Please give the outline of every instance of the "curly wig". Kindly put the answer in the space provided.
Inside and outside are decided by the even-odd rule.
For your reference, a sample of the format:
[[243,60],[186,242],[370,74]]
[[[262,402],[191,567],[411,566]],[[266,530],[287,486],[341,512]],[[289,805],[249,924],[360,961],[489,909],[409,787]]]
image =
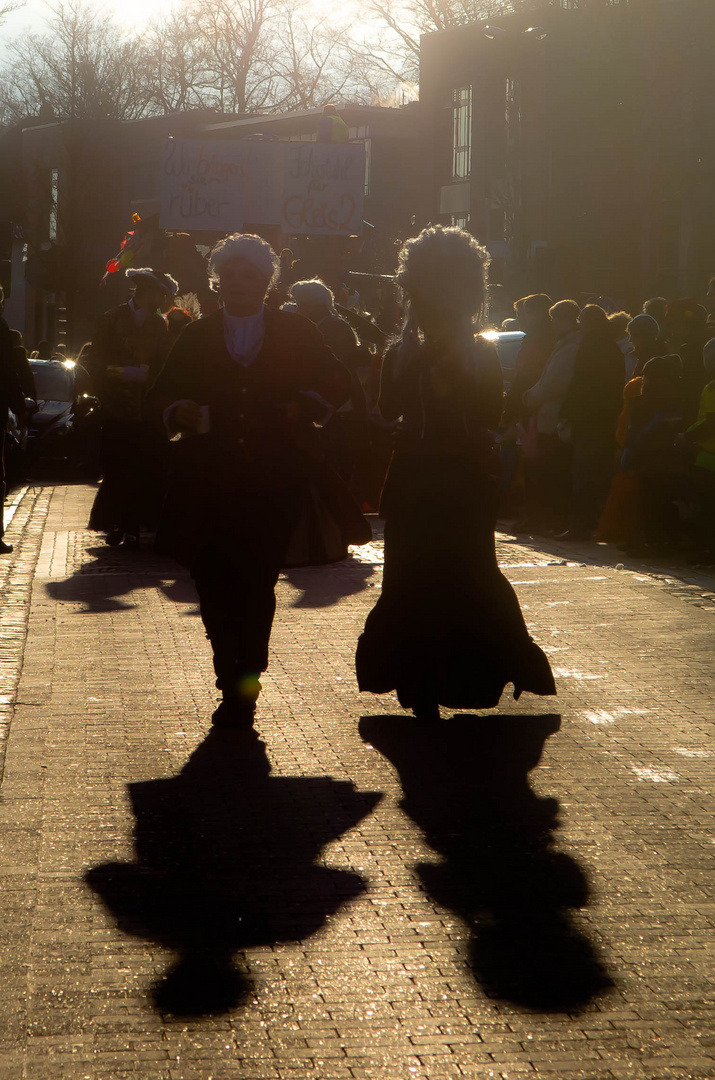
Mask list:
[[479,320],[484,316],[487,300],[487,271],[490,255],[467,231],[454,227],[438,226],[427,227],[418,236],[407,241],[399,253],[396,280],[410,301],[428,303],[434,307],[443,307]]

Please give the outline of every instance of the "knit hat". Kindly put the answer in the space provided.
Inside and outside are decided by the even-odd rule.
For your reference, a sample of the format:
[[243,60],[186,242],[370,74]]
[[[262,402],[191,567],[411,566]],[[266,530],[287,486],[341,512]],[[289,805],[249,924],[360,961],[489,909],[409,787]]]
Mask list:
[[660,328],[658,322],[652,316],[645,314],[639,314],[629,322],[627,327],[628,333],[641,339],[649,339],[654,342],[660,334]]
[[680,356],[676,354],[669,354],[652,358],[644,366],[642,374],[650,379],[665,379],[676,380],[680,378],[682,373],[682,364]]

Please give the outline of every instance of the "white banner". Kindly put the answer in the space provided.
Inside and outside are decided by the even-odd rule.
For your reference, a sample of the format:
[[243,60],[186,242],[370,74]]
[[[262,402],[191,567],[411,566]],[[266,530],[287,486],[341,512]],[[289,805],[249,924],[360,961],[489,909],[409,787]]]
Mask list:
[[244,219],[244,181],[242,164],[243,152],[238,143],[215,141],[167,139],[164,145],[161,180],[160,227],[177,231],[208,230],[231,232],[241,229]]
[[332,235],[350,235],[360,233],[362,225],[365,176],[365,150],[361,144],[323,144],[321,143],[284,143],[284,171],[281,227],[284,232],[290,234],[302,233]]
[[229,233],[251,226],[278,225],[288,234],[348,235],[359,232],[362,224],[365,158],[362,144],[322,144],[251,140],[168,139],[165,144],[162,165],[160,228],[179,231],[204,230]]

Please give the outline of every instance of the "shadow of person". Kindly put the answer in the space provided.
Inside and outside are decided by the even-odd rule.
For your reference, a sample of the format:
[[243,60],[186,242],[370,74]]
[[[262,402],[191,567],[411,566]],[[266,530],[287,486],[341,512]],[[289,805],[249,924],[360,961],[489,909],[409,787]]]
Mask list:
[[365,590],[368,586],[367,579],[375,574],[375,566],[349,558],[339,563],[331,564],[326,566],[291,569],[284,572],[285,579],[296,589],[301,590],[301,594],[290,605],[294,608],[313,608],[328,607],[338,603],[341,599]]
[[[190,577],[177,563],[146,548],[134,550],[99,545],[85,549],[93,558],[93,562],[85,562],[69,577],[45,582],[44,587],[49,596],[61,602],[81,602],[84,606],[80,614],[99,613],[129,610],[136,607],[136,603],[123,600],[138,588],[157,587],[176,604],[199,604]],[[197,606],[186,614],[199,614]]]
[[360,721],[360,734],[398,769],[404,795],[402,808],[421,828],[429,845],[444,858],[439,864],[423,863],[415,868],[428,894],[439,904],[457,913],[473,929],[469,963],[487,995],[540,1011],[575,1011],[612,984],[593,946],[575,926],[569,910],[587,905],[589,890],[585,872],[571,856],[553,849],[554,832],[558,825],[558,801],[536,795],[529,784],[528,773],[538,764],[546,738],[560,728],[559,715],[482,717],[460,715],[442,724],[429,726],[403,716],[366,716]]
[[273,777],[264,744],[251,732],[213,730],[175,777],[128,784],[134,814],[136,862],[103,864],[87,871],[86,882],[114,916],[121,931],[155,942],[178,953],[177,961],[152,989],[153,1004],[162,1012],[180,1016],[202,1016],[236,1010],[252,987],[249,976],[234,965],[233,954],[248,947],[307,938],[321,928],[328,917],[366,888],[361,875],[316,864],[321,849],[371,812],[382,796],[378,793],[357,791],[352,783],[325,777]]

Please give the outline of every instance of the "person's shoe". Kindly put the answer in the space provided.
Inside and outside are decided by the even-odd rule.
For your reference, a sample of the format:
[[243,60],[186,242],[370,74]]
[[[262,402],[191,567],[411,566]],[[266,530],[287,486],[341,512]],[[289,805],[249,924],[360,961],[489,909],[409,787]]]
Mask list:
[[140,539],[138,534],[128,532],[125,534],[122,546],[126,549],[137,550],[140,546]]
[[255,715],[255,702],[229,698],[224,698],[212,715],[212,725],[220,728],[241,729],[248,729],[253,726]]
[[106,536],[106,543],[108,546],[115,547],[120,545],[124,541],[125,535],[123,530],[116,528],[108,532]]
[[4,540],[0,539],[0,555],[13,553],[14,546],[5,542]]

